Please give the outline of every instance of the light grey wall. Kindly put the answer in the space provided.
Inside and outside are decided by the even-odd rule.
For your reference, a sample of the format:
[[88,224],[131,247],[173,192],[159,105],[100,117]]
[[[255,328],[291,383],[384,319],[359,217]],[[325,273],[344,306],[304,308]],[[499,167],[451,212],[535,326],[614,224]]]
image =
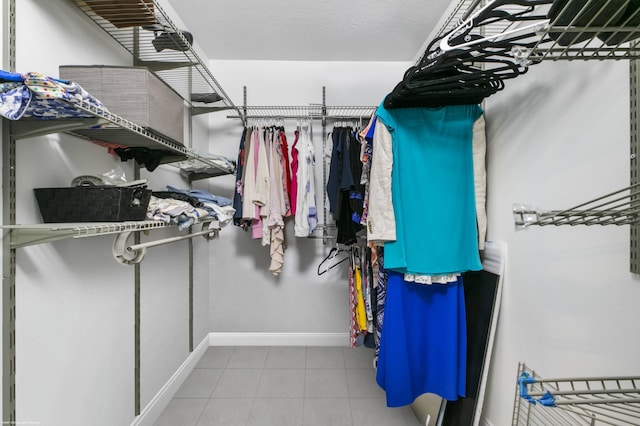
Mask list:
[[[86,239],[68,240],[18,249],[16,278],[17,300],[17,420],[44,424],[87,425],[129,425],[134,419],[134,268],[117,264],[112,255],[113,237],[105,236]],[[188,262],[186,241],[150,248],[141,266],[141,392],[142,410],[188,356]],[[86,65],[100,64],[131,65],[133,58],[92,22],[71,2],[21,0],[17,2],[17,72],[36,71],[54,77],[58,76],[58,66],[63,64]],[[124,163],[108,154],[106,149],[64,134],[55,134],[17,141],[17,222],[27,224],[41,222],[32,189],[38,187],[67,186],[73,177],[85,174],[101,174],[119,166],[123,168],[128,179],[133,179],[133,160]],[[202,265],[197,271],[195,294],[195,346],[206,337],[209,322],[208,291],[208,243],[197,241],[198,259]],[[166,184],[187,189],[188,184],[172,166],[161,166],[151,174],[142,169],[141,176],[150,180],[150,189],[163,190]],[[193,132],[199,136],[200,149],[207,150],[208,120],[202,118]],[[142,236],[142,242],[177,235],[177,230],[158,230]]]
[[513,203],[523,203],[549,210],[568,208],[629,185],[629,89],[628,62],[575,61],[538,64],[526,74],[508,82],[505,90],[490,98],[486,102],[489,239],[507,241],[508,251],[502,308],[487,394],[486,417],[494,426],[510,424],[518,362],[524,362],[544,377],[574,377],[637,374],[640,349],[636,302],[640,297],[640,280],[629,272],[629,227],[532,227],[525,230],[516,230],[511,212]]

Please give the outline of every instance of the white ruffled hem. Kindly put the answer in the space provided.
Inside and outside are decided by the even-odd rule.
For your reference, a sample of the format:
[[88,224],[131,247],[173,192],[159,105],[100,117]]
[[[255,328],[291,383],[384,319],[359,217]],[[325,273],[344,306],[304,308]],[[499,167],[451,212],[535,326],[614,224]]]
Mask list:
[[404,274],[404,280],[408,282],[413,282],[419,284],[424,284],[428,285],[435,284],[445,284],[455,282],[457,281],[460,274],[434,275]]

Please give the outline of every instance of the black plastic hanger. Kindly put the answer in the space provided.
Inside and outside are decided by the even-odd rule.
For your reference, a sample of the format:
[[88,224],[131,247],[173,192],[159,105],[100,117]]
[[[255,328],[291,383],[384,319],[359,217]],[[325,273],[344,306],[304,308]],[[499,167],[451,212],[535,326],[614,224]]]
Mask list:
[[317,270],[317,275],[322,275],[342,263],[349,259],[349,257],[345,257],[337,262],[330,265],[326,268],[322,269],[325,264],[330,261],[335,260],[338,254],[345,252],[349,252],[349,250],[340,249],[336,247],[333,247],[325,258],[319,263]]

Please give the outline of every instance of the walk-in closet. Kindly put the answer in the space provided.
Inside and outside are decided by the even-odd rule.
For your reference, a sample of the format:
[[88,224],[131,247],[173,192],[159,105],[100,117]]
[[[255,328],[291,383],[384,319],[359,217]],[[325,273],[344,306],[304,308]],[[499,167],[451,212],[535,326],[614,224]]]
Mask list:
[[640,425],[640,385],[638,152],[640,4],[637,0],[415,0],[407,2],[204,2],[193,0],[1,0],[0,129],[2,133],[2,424],[56,426],[478,426]]

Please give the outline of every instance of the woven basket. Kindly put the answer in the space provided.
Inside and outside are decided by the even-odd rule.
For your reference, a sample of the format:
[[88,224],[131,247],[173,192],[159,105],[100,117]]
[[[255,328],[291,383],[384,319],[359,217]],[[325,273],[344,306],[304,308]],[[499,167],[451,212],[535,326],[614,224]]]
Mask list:
[[109,186],[82,186],[78,187],[50,188],[35,188],[34,191],[44,223],[100,222],[115,222],[144,220],[152,191],[147,189]]

